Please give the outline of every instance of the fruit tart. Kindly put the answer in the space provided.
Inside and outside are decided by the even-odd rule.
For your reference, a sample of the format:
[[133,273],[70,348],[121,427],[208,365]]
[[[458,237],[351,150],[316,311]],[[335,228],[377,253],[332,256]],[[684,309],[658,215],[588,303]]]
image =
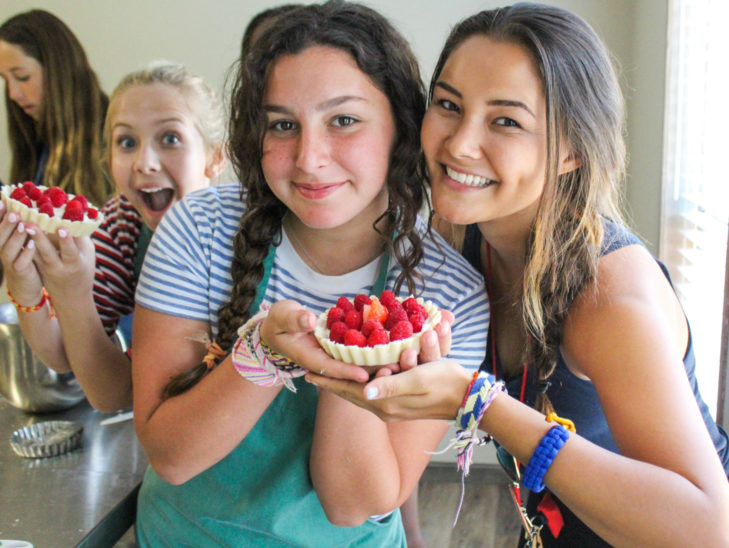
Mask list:
[[440,322],[441,316],[440,309],[430,301],[412,297],[401,300],[389,290],[384,290],[380,296],[357,295],[352,301],[343,296],[339,298],[336,305],[320,315],[314,333],[319,343],[330,356],[341,361],[363,366],[380,366],[398,362],[402,351],[412,348],[419,352],[420,348],[420,337],[423,332],[432,329]]
[[34,224],[48,234],[55,234],[59,228],[66,228],[72,236],[86,236],[92,234],[99,226],[103,220],[103,215],[94,207],[90,205],[84,196],[68,194],[59,187],[48,187],[36,185],[32,182],[28,181],[17,185],[3,186],[0,191],[2,200],[6,205],[9,211],[13,211],[19,214],[22,221]]

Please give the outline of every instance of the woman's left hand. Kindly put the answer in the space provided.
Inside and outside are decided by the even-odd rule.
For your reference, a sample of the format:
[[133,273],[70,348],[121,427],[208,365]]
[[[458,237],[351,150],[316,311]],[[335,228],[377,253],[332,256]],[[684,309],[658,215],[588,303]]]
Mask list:
[[261,339],[276,352],[288,357],[301,367],[328,376],[362,383],[368,381],[370,376],[365,368],[335,360],[327,355],[316,339],[313,334],[317,319],[315,315],[293,300],[284,300],[273,304],[261,326]]
[[34,229],[32,237],[37,250],[34,261],[43,279],[44,285],[54,300],[54,304],[59,305],[63,302],[75,303],[82,299],[88,298],[91,294],[95,272],[95,246],[89,237],[72,237],[66,230],[62,229],[52,238],[57,240],[57,248],[49,235],[39,229]]

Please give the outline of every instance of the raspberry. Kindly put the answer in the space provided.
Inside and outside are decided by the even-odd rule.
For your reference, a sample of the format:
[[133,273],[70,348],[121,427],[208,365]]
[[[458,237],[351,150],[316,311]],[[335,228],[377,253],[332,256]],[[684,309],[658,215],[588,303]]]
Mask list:
[[420,305],[413,297],[409,297],[402,302],[402,307],[406,310],[408,314],[412,314],[413,308],[419,307]]
[[99,214],[98,210],[92,207],[87,209],[86,213],[88,218],[92,220],[96,220],[97,219]]
[[53,217],[55,216],[55,212],[53,207],[50,201],[41,204],[38,208],[39,213],[43,213],[49,216],[49,217]]
[[82,195],[78,195],[74,197],[72,201],[79,201],[82,205],[84,211],[88,210],[88,201],[86,197]]
[[10,195],[10,198],[17,200],[27,197],[27,196],[25,192],[22,188],[18,187],[14,189]]
[[399,321],[394,325],[390,331],[390,338],[392,341],[406,339],[413,335],[413,328],[412,324],[408,321]]
[[354,307],[358,312],[362,312],[362,310],[365,305],[369,305],[371,300],[369,296],[362,294],[360,294],[355,297],[354,302]]
[[402,308],[393,308],[390,312],[388,319],[384,322],[384,326],[386,330],[391,330],[394,325],[398,322],[408,320],[408,315],[406,311]]
[[414,333],[419,333],[422,329],[424,323],[424,319],[422,317],[418,312],[414,312],[408,317],[408,321],[411,323]]
[[35,184],[31,181],[26,181],[21,184],[23,185],[19,185],[28,196],[33,188],[37,188]]
[[397,303],[399,304],[399,302],[391,290],[384,290],[381,294],[379,299],[382,304],[389,309],[392,304]]
[[47,195],[43,194],[41,194],[40,198],[36,199],[36,205],[39,209],[42,205],[46,204],[50,205],[52,208],[52,203],[50,199]]
[[347,326],[351,329],[355,329],[359,331],[362,326],[362,315],[354,309],[347,312],[344,321]]
[[372,319],[377,320],[384,324],[388,317],[389,313],[386,308],[382,305],[377,297],[371,297],[371,305],[363,307],[363,316],[365,321]]
[[23,184],[23,189],[28,197],[32,200],[36,201],[43,196],[43,192],[36,186],[31,182],[27,182]]
[[361,328],[361,332],[367,337],[374,331],[379,329],[384,331],[384,326],[380,322],[376,320],[369,320],[364,322]]
[[66,204],[66,209],[80,209],[83,213],[86,209],[87,202],[85,198],[79,200],[79,197],[75,197]]
[[336,307],[340,308],[346,312],[350,310],[354,309],[354,305],[345,297],[340,297],[337,301]]
[[326,326],[327,324],[327,328],[331,329],[333,323],[338,321],[343,322],[345,317],[345,311],[337,307],[332,307],[328,312]]
[[26,196],[24,196],[16,200],[22,203],[28,207],[31,208],[33,207],[31,200]]
[[350,346],[354,346],[363,347],[367,345],[367,340],[363,334],[359,331],[355,329],[349,329],[344,336],[344,344]]
[[341,321],[338,321],[333,324],[330,329],[330,334],[329,339],[336,343],[342,343],[344,340],[344,335],[349,329],[345,323]]
[[373,347],[374,346],[389,343],[389,338],[387,332],[383,329],[376,329],[371,333],[367,339],[367,346]]
[[67,209],[64,213],[62,218],[66,220],[75,221],[83,221],[84,217],[84,211],[79,207]]
[[68,201],[68,197],[66,193],[61,189],[57,187],[49,187],[44,193],[49,196],[55,208],[56,207],[60,207],[64,205]]

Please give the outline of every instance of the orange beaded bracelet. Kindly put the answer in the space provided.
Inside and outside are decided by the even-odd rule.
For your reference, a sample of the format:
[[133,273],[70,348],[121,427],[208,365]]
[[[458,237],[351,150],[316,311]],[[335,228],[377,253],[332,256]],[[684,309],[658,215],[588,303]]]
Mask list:
[[42,295],[40,301],[35,305],[30,307],[24,306],[18,303],[13,297],[9,290],[7,290],[7,294],[10,300],[19,311],[26,312],[33,312],[41,309],[45,304],[47,300],[49,304],[51,309],[51,314],[52,318],[55,315],[54,312],[50,297],[47,292],[45,288],[42,288]]

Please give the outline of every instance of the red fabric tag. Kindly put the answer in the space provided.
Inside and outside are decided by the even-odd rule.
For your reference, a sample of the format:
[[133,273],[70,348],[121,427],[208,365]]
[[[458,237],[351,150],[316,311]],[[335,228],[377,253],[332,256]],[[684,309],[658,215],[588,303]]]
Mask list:
[[559,535],[564,524],[564,520],[562,516],[559,508],[549,492],[542,498],[537,508],[537,511],[543,514],[547,520],[547,524],[554,538],[558,538]]

